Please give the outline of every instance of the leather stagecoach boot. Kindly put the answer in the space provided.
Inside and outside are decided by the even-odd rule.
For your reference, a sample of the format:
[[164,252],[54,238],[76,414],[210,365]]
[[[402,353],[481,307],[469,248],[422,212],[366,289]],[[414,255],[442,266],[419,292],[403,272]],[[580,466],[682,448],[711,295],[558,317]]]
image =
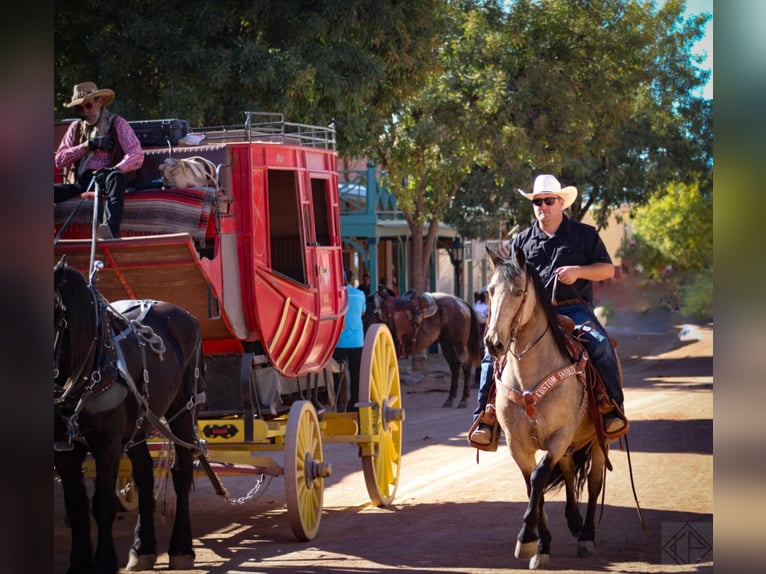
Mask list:
[[479,424],[477,428],[473,432],[470,437],[470,440],[478,444],[487,445],[491,444],[493,430],[492,426],[485,424]]

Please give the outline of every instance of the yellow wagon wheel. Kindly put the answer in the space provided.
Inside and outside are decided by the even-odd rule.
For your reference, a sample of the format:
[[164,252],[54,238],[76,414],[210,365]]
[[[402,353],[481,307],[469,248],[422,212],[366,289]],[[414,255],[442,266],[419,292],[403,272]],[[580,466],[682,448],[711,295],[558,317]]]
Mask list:
[[311,541],[317,533],[320,524],[323,500],[324,478],[331,476],[331,466],[323,461],[322,439],[316,411],[310,401],[296,401],[291,407],[288,415],[285,438],[284,461],[285,492],[289,523],[296,538],[300,541]]
[[138,491],[130,477],[118,477],[116,489],[119,506],[124,511],[131,512],[137,510],[139,505]]
[[[406,413],[402,407],[402,398],[397,357],[393,340],[387,326],[383,324],[372,324],[366,333],[361,364],[359,388],[360,410],[360,429],[362,433],[369,432],[373,439],[370,445],[360,444],[360,451],[367,490],[373,504],[377,506],[385,506],[393,501],[397,487],[401,468],[402,448],[402,428]],[[370,421],[366,419],[364,404],[372,405]]]

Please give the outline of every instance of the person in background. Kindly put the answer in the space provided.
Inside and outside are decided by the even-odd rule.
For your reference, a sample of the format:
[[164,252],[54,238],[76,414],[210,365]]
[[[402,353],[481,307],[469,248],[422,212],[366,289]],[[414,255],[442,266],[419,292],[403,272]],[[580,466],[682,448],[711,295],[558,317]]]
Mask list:
[[358,288],[367,296],[370,295],[371,286],[370,281],[370,276],[368,273],[364,273],[362,277],[362,282]]
[[386,277],[381,277],[378,287],[378,292],[384,292],[389,295],[395,297],[396,293],[390,288],[388,286]]
[[[348,360],[347,371],[350,388],[348,395],[349,399],[347,405],[338,405],[338,411],[345,412],[350,404],[351,408],[359,401],[359,384],[360,372],[364,343],[364,330],[362,318],[366,305],[366,298],[363,292],[353,286],[354,273],[347,267],[344,272],[348,297],[348,308],[345,316],[343,329],[333,354],[333,358],[340,363]],[[336,396],[339,389],[336,388]]]
[[54,185],[54,205],[87,192],[94,176],[101,192],[105,196],[104,221],[97,230],[98,237],[104,239],[119,236],[124,210],[124,199],[128,178],[142,166],[144,157],[140,142],[134,131],[125,119],[106,108],[115,98],[114,90],[108,89],[99,89],[94,82],[84,82],[74,86],[71,101],[62,105],[76,111],[81,118],[72,122],[59,145],[54,158],[55,166],[64,170],[64,183]]
[[[528,261],[537,271],[559,313],[572,319],[578,329],[588,322],[594,327],[582,331],[580,339],[603,380],[605,388],[616,408],[604,415],[604,428],[609,435],[617,436],[626,430],[627,422],[623,413],[624,400],[616,354],[604,329],[594,313],[592,283],[614,277],[614,266],[604,244],[594,227],[568,219],[563,211],[574,202],[578,190],[572,186],[562,188],[554,175],[538,175],[535,180],[532,193],[517,190],[532,202],[536,222],[513,238],[510,252],[522,249]],[[474,421],[485,408],[494,371],[489,356],[486,352],[481,365],[481,375],[477,408],[474,412]],[[490,444],[492,429],[480,424],[471,436],[472,440],[481,444]]]

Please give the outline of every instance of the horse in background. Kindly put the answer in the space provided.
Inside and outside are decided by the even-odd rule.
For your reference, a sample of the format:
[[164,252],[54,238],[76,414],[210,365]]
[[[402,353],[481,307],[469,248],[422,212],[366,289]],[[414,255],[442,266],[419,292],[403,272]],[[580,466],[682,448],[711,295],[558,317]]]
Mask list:
[[[606,468],[612,470],[608,458],[608,441],[604,435],[597,393],[592,392],[598,381],[587,355],[559,325],[559,319],[534,268],[527,264],[523,252],[518,250],[506,260],[488,248],[493,270],[488,286],[490,309],[485,340],[488,351],[495,361],[495,409],[499,423],[508,440],[511,455],[523,474],[529,499],[515,549],[515,557],[529,560],[529,569],[547,568],[550,562],[551,537],[544,508],[544,494],[564,486],[566,493],[565,515],[570,532],[578,538],[578,556],[592,556],[595,552],[595,515],[598,498],[602,490]],[[578,507],[579,494],[586,483],[588,490],[587,510],[584,523]],[[539,449],[545,452],[538,462],[535,455]]]
[[396,345],[399,358],[422,352],[437,341],[452,373],[448,397],[442,406],[451,409],[456,398],[461,370],[463,374],[463,393],[458,403],[457,408],[465,408],[470,394],[471,374],[473,368],[479,366],[483,352],[479,322],[472,307],[460,298],[440,292],[418,294],[412,289],[400,297],[394,297],[380,291],[368,297],[368,304],[364,319],[366,329],[372,322],[382,322],[388,326]]
[[[71,528],[70,573],[116,573],[119,567],[113,536],[113,526],[118,506],[116,488],[122,452],[125,447],[132,466],[132,476],[139,495],[138,517],[127,570],[153,569],[157,554],[154,521],[154,464],[146,442],[147,433],[156,430],[175,443],[176,459],[172,471],[176,500],[176,514],[169,546],[170,569],[192,569],[194,558],[189,510],[189,492],[192,485],[194,456],[197,448],[195,410],[204,399],[202,375],[203,363],[201,334],[197,319],[179,307],[163,302],[130,300],[108,303],[97,290],[92,275],[90,282],[77,270],[68,266],[64,257],[54,266],[54,464],[62,484],[66,513]],[[82,469],[87,452],[92,454],[96,467],[92,511],[97,527],[97,545],[94,553],[91,539],[89,505]]]

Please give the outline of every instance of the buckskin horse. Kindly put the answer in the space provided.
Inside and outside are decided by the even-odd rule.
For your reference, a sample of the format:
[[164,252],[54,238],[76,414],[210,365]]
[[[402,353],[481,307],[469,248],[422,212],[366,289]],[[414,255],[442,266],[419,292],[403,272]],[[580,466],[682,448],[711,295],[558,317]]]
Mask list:
[[[578,556],[593,556],[595,549],[595,515],[598,497],[602,489],[606,468],[612,470],[608,457],[608,440],[604,436],[599,410],[604,397],[603,386],[596,392],[588,392],[597,382],[587,357],[562,328],[536,271],[526,263],[524,254],[520,249],[506,259],[487,249],[494,268],[488,285],[490,311],[485,340],[489,353],[495,360],[495,406],[498,421],[508,440],[511,455],[524,476],[529,500],[515,549],[515,557],[529,560],[529,569],[546,568],[550,561],[551,536],[544,507],[544,494],[564,485],[566,493],[565,515],[570,532],[578,538]],[[587,481],[588,491],[587,509],[584,523],[578,507],[579,494]],[[537,450],[545,451],[537,463]]]
[[397,353],[400,358],[424,351],[437,341],[451,370],[451,382],[448,397],[442,406],[446,408],[452,407],[457,394],[460,374],[462,370],[464,383],[462,396],[457,408],[465,408],[470,394],[471,374],[473,368],[479,365],[482,353],[481,334],[478,320],[473,309],[460,298],[439,292],[418,294],[413,289],[401,297],[392,297],[380,291],[374,295],[374,310],[366,314],[365,322],[383,322],[388,326],[396,343]]
[[[128,570],[152,569],[157,555],[153,514],[155,503],[153,496],[154,466],[145,438],[149,430],[157,430],[175,443],[176,459],[172,474],[176,497],[176,514],[168,550],[171,569],[192,569],[194,558],[189,511],[189,491],[192,486],[194,450],[196,446],[195,410],[204,399],[201,336],[197,320],[180,307],[161,302],[125,300],[109,304],[94,287],[95,269],[89,281],[77,270],[68,266],[64,256],[54,267],[54,465],[62,483],[66,513],[71,529],[70,574],[118,572],[118,561],[112,534],[118,503],[116,490],[121,454],[125,448],[132,465],[132,478],[138,491],[139,505],[135,536],[127,566]],[[97,527],[97,546],[94,554],[91,538],[88,501],[82,469],[88,451],[95,460],[96,473],[92,510]]]

